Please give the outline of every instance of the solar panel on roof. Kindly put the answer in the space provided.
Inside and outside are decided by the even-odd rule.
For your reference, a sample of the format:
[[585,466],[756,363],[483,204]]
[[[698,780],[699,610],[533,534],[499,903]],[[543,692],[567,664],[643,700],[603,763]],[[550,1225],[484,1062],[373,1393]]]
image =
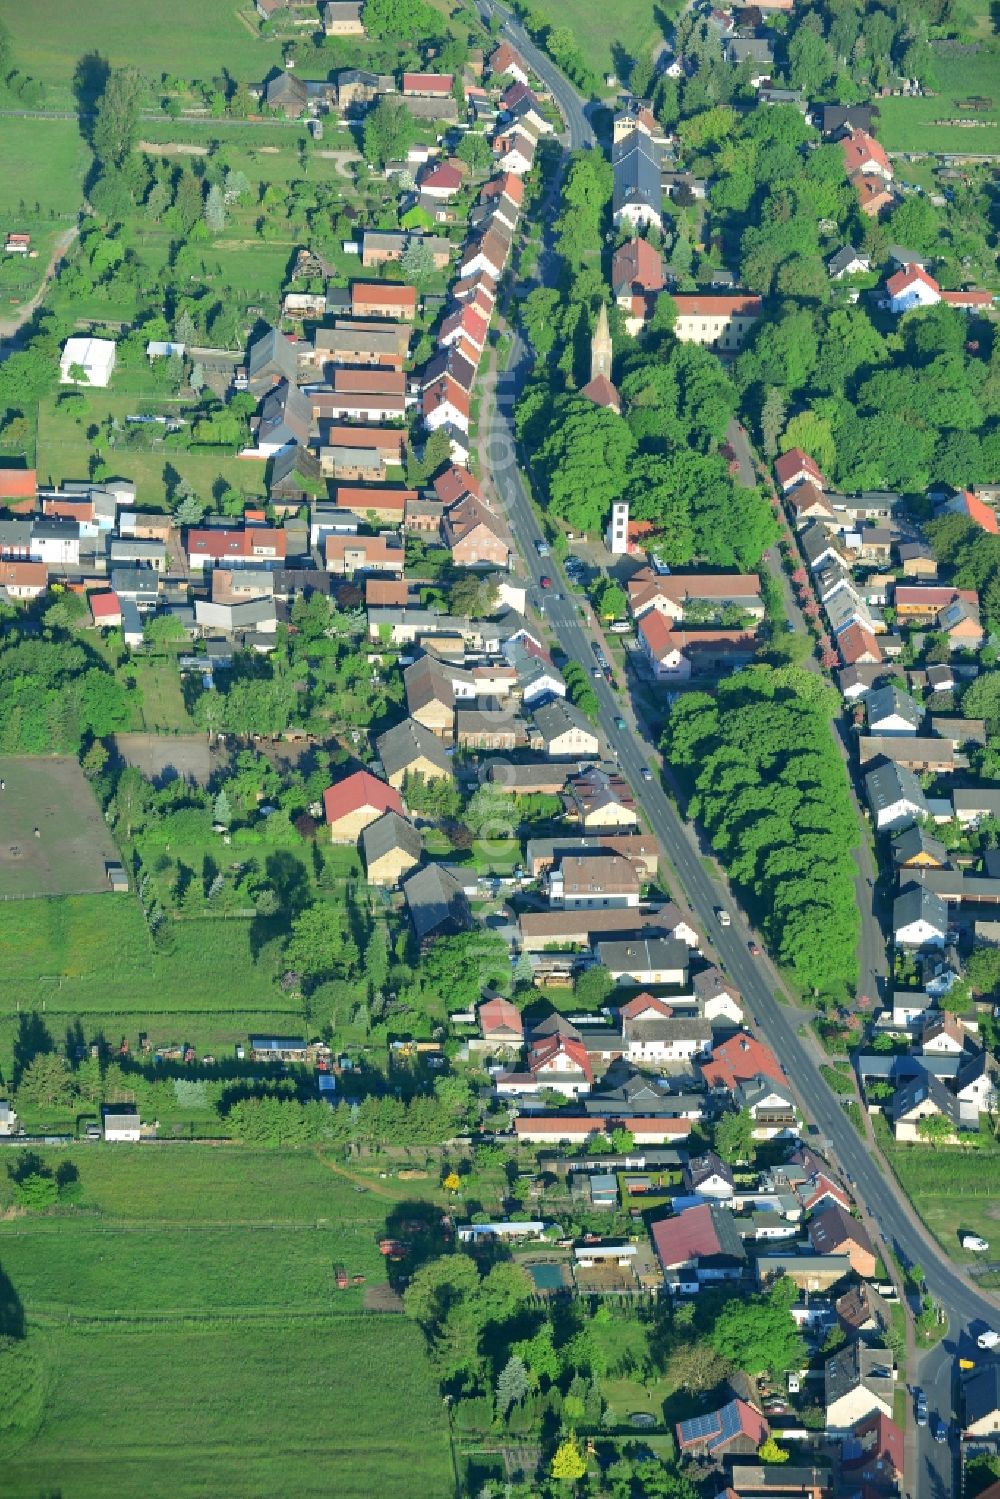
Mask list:
[[741,1426],[739,1409],[735,1401],[725,1406],[718,1412],[720,1432],[716,1441],[720,1442],[730,1440],[740,1434]]
[[688,1442],[705,1439],[718,1432],[719,1428],[716,1412],[711,1414],[695,1417],[682,1423],[685,1441]]

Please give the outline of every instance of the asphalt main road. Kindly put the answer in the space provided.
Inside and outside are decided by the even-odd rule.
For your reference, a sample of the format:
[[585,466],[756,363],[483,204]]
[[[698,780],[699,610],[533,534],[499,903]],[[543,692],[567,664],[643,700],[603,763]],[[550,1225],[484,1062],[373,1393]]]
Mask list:
[[502,18],[502,32],[551,92],[566,122],[566,133],[569,149],[574,150],[596,146],[596,138],[585,112],[585,102],[553,62],[531,40],[524,28],[503,5],[494,0],[482,0],[479,9],[484,20],[488,22],[493,13]]
[[[922,1264],[928,1290],[949,1315],[949,1335],[942,1346],[924,1360],[923,1367],[933,1411],[951,1421],[954,1359],[974,1349],[973,1334],[996,1321],[996,1300],[972,1289],[920,1225],[892,1179],[886,1175],[819,1072],[819,1064],[796,1031],[798,1011],[777,1000],[749,946],[755,935],[729,892],[703,859],[695,828],[685,822],[663,790],[636,719],[603,679],[594,682],[599,702],[599,726],[612,756],[616,759],[719,959],[742,991],[754,1023],[780,1059],[805,1109],[876,1224],[883,1240],[905,1264]],[[555,558],[540,559],[535,545],[544,539],[518,467],[512,422],[515,397],[532,363],[531,352],[514,332],[507,369],[497,376],[495,405],[484,414],[488,423],[491,471],[526,567],[534,607],[544,612],[566,658],[591,666],[598,637],[591,618],[584,619]],[[503,31],[548,86],[567,121],[566,140],[570,150],[596,143],[579,94],[496,0],[482,0],[485,18],[493,11],[505,17]],[[933,1443],[928,1432],[922,1432],[919,1474],[909,1476],[908,1490],[922,1499],[947,1499],[955,1490],[954,1448]],[[874,915],[859,883],[859,904],[870,925],[866,968],[874,984],[878,968]],[[550,254],[542,259],[543,280],[550,280],[556,261]],[[716,914],[721,905],[730,910],[732,925],[722,928]],[[541,576],[548,575],[556,586],[543,595]],[[643,769],[653,769],[653,780],[644,780]],[[624,716],[626,727],[620,730],[614,720]]]

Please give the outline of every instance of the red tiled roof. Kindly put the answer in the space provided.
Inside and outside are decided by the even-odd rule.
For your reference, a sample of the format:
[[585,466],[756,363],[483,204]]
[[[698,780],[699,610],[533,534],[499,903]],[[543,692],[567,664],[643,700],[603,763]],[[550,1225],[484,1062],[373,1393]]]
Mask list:
[[188,529],[186,548],[189,556],[202,556],[221,559],[232,557],[253,557],[255,543],[266,543],[273,547],[275,556],[282,559],[286,554],[287,539],[284,530],[259,526],[238,530],[232,530],[224,528]]
[[546,1039],[532,1047],[529,1062],[530,1071],[536,1075],[542,1067],[563,1058],[572,1065],[573,1069],[581,1071],[588,1082],[593,1083],[593,1068],[586,1050],[582,1042],[570,1037],[559,1035]]
[[962,291],[945,291],[941,293],[941,298],[946,304],[960,308],[992,307],[994,300],[993,294],[984,290],[967,289]]
[[862,657],[870,656],[874,665],[881,663],[883,658],[876,637],[857,623],[851,623],[837,638],[837,646],[844,666],[851,666],[860,661]]
[[507,71],[512,65],[516,65],[521,71],[527,74],[529,70],[527,65],[517,52],[509,43],[504,41],[498,45],[489,60],[490,72],[501,74]]
[[0,468],[0,499],[34,497],[37,490],[37,474],[35,469]]
[[48,585],[48,566],[44,562],[10,559],[0,559],[0,586],[17,588],[32,587],[43,589]]
[[601,408],[620,410],[620,399],[617,389],[606,376],[600,374],[588,382],[580,391],[580,395]]
[[707,1085],[725,1087],[732,1090],[738,1082],[745,1082],[762,1075],[782,1084],[785,1080],[781,1067],[774,1053],[754,1036],[741,1032],[714,1049],[709,1060],[702,1064],[702,1074]]
[[665,1018],[670,1017],[673,1013],[672,1008],[664,1001],[653,996],[647,992],[642,992],[629,1001],[620,1011],[621,1019],[634,1019],[650,1011]]
[[520,1012],[515,1005],[508,1000],[498,997],[485,1002],[479,1007],[478,1016],[484,1038],[497,1030],[513,1031],[523,1036],[523,1024]]
[[446,375],[424,390],[422,396],[422,411],[425,418],[431,415],[443,405],[450,404],[468,421],[471,411],[471,399],[469,393],[452,378]]
[[443,74],[403,72],[402,89],[403,94],[414,93],[431,94],[442,97],[450,94],[453,86],[454,79],[452,74]]
[[410,585],[403,579],[367,578],[365,590],[365,603],[367,607],[405,607],[410,600]]
[[367,771],[359,770],[326,790],[323,797],[327,823],[334,823],[363,808],[376,809],[380,815],[390,810],[402,815],[403,809],[402,799],[398,791]]
[[[858,1457],[842,1458],[843,1467],[852,1469],[881,1462],[881,1474],[888,1477],[890,1468],[896,1475],[904,1472],[904,1434],[899,1426],[880,1410],[863,1419],[851,1428],[851,1434],[862,1450]],[[985,1493],[980,1499],[986,1499]]]
[[331,447],[344,447],[363,448],[397,454],[401,458],[406,439],[406,433],[403,429],[339,425],[330,427],[326,444]]
[[418,181],[421,190],[435,190],[453,192],[458,192],[462,185],[462,176],[458,170],[448,162],[444,162],[430,171]]
[[775,476],[783,488],[791,483],[801,471],[821,490],[826,482],[816,462],[800,448],[793,448],[782,454],[774,463]]
[[339,508],[351,510],[355,515],[364,516],[371,510],[382,516],[388,514],[402,520],[407,502],[416,498],[417,491],[391,487],[339,486],[335,492],[335,503]]
[[842,143],[845,161],[845,169],[848,175],[862,169],[866,162],[873,162],[885,171],[891,174],[892,170],[889,159],[881,145],[870,135],[860,130],[855,130],[850,137],[845,138]]
[[117,595],[112,591],[91,594],[89,601],[93,618],[96,623],[106,620],[119,620],[121,616],[121,606]]
[[466,469],[458,465],[452,465],[433,481],[433,487],[438,498],[445,507],[456,503],[466,495],[470,494],[477,498],[482,498],[482,487],[476,478]]
[[661,254],[648,240],[636,237],[619,247],[612,258],[611,283],[613,287],[625,285],[648,292],[659,291],[665,284]]
[[913,284],[921,283],[936,293],[940,293],[939,284],[919,264],[911,263],[891,277],[886,284],[887,289],[892,297],[897,297]]
[[968,517],[988,533],[995,535],[1000,531],[997,514],[991,507],[968,491],[961,491],[949,508]]
[[760,314],[762,306],[761,296],[746,294],[722,295],[704,294],[676,295],[673,298],[679,316],[699,316],[714,317],[740,315],[749,316],[756,316]]
[[944,585],[936,586],[897,586],[894,592],[894,601],[897,607],[920,608],[930,612],[944,608],[954,602],[960,601],[978,605],[978,595],[975,589],[960,589]]
[[352,312],[356,315],[363,314],[364,308],[379,305],[407,310],[416,310],[417,292],[414,286],[388,282],[354,282],[351,289],[352,299]]
[[720,1253],[721,1245],[715,1229],[710,1204],[704,1204],[684,1210],[676,1216],[653,1223],[651,1230],[654,1247],[664,1269],[675,1267],[703,1257],[708,1257]]

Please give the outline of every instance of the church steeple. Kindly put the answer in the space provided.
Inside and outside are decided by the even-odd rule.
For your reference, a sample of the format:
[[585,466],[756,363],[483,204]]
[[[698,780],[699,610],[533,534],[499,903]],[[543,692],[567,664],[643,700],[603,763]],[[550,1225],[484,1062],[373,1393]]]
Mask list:
[[612,344],[606,305],[602,302],[598,316],[597,325],[591,342],[591,381],[601,376],[610,381],[612,369]]

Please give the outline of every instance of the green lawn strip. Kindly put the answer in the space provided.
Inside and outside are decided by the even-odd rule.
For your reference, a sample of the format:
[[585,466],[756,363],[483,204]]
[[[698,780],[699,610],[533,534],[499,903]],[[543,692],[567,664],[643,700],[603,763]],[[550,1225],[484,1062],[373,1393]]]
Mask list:
[[892,1140],[884,1118],[875,1115],[873,1122],[877,1141],[898,1180],[918,1213],[950,1258],[959,1264],[974,1265],[979,1257],[961,1247],[959,1235],[965,1231],[988,1239],[996,1239],[999,1224],[997,1182],[1000,1177],[1000,1144],[983,1133],[984,1147],[977,1149],[954,1146],[896,1145]]
[[49,107],[71,107],[75,103],[70,84],[82,56],[97,52],[113,66],[135,65],[157,80],[163,71],[187,79],[208,80],[225,69],[241,81],[259,81],[281,62],[281,43],[277,38],[261,39],[239,19],[237,4],[215,4],[207,7],[198,0],[177,0],[168,10],[147,0],[47,0],[44,26],[33,25],[29,7],[12,7],[6,17],[13,36],[15,58],[20,69],[43,81],[50,89]]
[[293,1493],[299,1499],[330,1495],[332,1473],[339,1499],[368,1499],[376,1473],[378,1492],[386,1498],[450,1494],[450,1461],[443,1408],[424,1356],[420,1330],[396,1316],[334,1317],[316,1311],[311,1321],[277,1319],[269,1310],[275,1294],[273,1285],[264,1288],[260,1306],[247,1305],[238,1318],[210,1325],[124,1329],[119,1323],[47,1330],[37,1341],[47,1364],[48,1386],[43,1423],[37,1435],[3,1464],[6,1499],[32,1499],[57,1476],[61,1490],[77,1499],[100,1499],[112,1492],[120,1499],[196,1499],[207,1492],[256,1496]]

